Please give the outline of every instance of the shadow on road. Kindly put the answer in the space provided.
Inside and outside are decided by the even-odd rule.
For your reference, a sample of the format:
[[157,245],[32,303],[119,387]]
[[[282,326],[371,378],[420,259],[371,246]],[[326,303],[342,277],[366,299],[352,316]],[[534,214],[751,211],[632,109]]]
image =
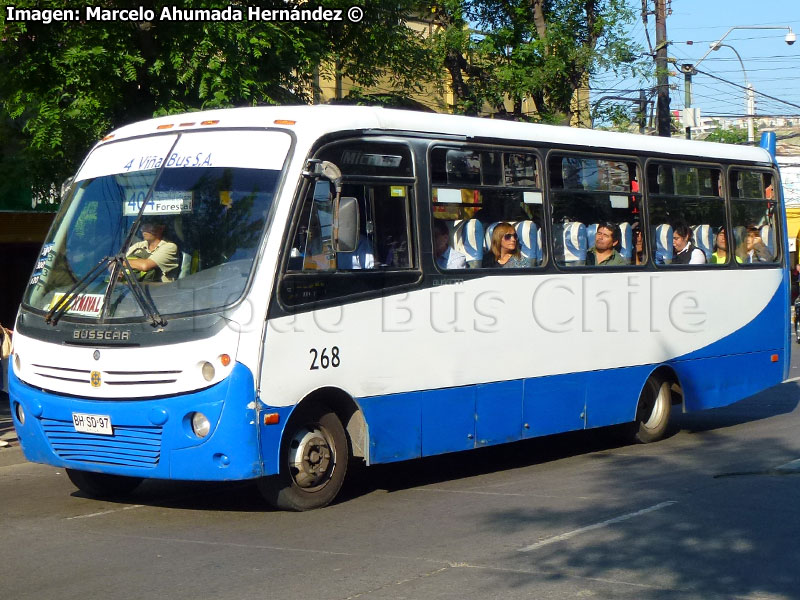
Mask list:
[[[391,492],[454,481],[486,474],[536,465],[580,455],[598,453],[598,458],[606,457],[604,452],[632,445],[632,430],[629,424],[592,430],[566,433],[460,453],[442,455],[409,461],[365,467],[359,464],[351,465],[345,485],[335,504],[349,501],[378,491]],[[253,482],[212,483],[147,480],[131,495],[116,499],[121,502],[201,511],[268,511]],[[727,407],[691,414],[673,414],[670,437],[680,434],[713,434],[741,424],[777,417],[794,411],[799,401],[796,383],[787,383]],[[711,446],[716,444],[714,437],[707,437],[707,443]],[[86,497],[82,492],[75,491],[73,496]]]

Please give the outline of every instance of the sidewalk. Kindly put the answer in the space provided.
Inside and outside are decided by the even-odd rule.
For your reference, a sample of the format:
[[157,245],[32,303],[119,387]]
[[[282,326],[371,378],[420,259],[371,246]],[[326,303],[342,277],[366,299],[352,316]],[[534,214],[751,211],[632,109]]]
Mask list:
[[19,446],[16,432],[13,423],[10,410],[9,397],[7,393],[0,391],[0,451],[7,448]]

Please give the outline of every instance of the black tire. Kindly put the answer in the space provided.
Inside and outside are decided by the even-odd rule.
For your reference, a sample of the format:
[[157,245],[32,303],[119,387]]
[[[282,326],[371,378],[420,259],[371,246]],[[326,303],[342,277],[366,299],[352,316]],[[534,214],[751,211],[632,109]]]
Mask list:
[[122,476],[90,472],[71,469],[66,469],[67,475],[72,483],[81,491],[91,496],[100,498],[124,496],[133,492],[142,482],[144,478]]
[[672,395],[670,383],[651,376],[646,382],[641,394],[637,407],[634,438],[641,443],[651,443],[662,439],[666,434],[670,416],[672,403]]
[[280,457],[280,471],[278,475],[261,478],[258,482],[259,490],[268,503],[281,510],[304,511],[324,507],[334,500],[342,486],[347,470],[349,455],[347,436],[339,419],[334,412],[323,406],[299,407],[287,426],[281,446]]

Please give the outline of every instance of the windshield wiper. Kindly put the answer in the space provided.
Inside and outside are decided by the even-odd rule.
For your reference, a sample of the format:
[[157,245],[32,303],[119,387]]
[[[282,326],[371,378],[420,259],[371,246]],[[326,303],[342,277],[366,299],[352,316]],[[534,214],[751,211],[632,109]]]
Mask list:
[[110,282],[106,289],[103,299],[101,321],[105,315],[107,305],[114,287],[111,282],[116,281],[120,273],[127,283],[135,300],[142,310],[144,314],[151,322],[153,326],[164,326],[168,323],[158,311],[155,305],[145,292],[133,273],[133,269],[123,253],[112,256],[106,256],[66,292],[64,296],[45,316],[45,321],[49,324],[56,325],[65,312],[67,312],[79,295],[100,273],[105,265],[112,265]]
[[65,312],[67,311],[82,290],[86,288],[99,274],[104,266],[108,264],[116,258],[113,256],[105,256],[85,275],[74,284],[45,316],[46,323],[56,325]]
[[[133,270],[126,256],[122,252],[112,258],[114,265],[112,269],[112,281],[116,281],[118,277],[117,273],[121,272],[122,276],[127,282],[133,297],[153,326],[164,326],[168,323],[159,312],[151,298],[145,292],[143,288],[137,279],[133,274]],[[110,298],[114,285],[109,285],[106,290],[102,306],[102,311],[101,319],[104,318],[107,304]]]

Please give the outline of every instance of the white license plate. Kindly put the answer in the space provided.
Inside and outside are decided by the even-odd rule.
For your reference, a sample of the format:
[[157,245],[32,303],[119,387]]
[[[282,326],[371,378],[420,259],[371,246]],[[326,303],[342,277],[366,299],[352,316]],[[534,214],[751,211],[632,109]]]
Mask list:
[[106,435],[113,435],[113,431],[110,417],[106,415],[100,415],[80,413],[72,413],[72,417],[75,430],[79,432]]

